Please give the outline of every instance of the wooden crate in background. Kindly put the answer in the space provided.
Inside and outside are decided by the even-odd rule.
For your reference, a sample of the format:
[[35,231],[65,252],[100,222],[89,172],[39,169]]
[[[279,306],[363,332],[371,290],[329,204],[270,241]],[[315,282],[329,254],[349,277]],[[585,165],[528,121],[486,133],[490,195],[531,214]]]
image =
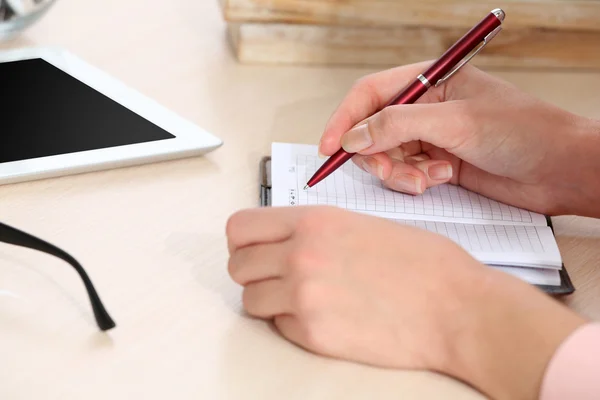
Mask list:
[[596,0],[504,0],[500,1],[480,0],[221,0],[225,17],[228,21],[269,23],[274,22],[297,24],[348,26],[395,27],[399,25],[409,25],[443,27],[471,27],[479,19],[494,8],[501,8],[509,15],[511,26],[528,28],[535,27],[555,29],[569,29],[600,30],[600,2]]
[[503,32],[495,38],[485,50],[472,61],[474,65],[485,67],[600,69],[600,0],[512,0],[499,2],[446,0],[432,1],[384,0],[221,0],[224,16],[227,21],[232,46],[239,61],[243,63],[317,65],[344,65],[380,67],[406,64],[436,58],[493,8],[501,6],[507,14]]

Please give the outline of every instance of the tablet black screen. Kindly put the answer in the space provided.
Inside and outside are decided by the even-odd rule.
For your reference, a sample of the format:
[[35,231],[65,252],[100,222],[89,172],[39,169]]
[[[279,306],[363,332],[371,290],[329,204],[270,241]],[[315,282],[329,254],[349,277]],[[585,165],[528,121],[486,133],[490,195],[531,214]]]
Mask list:
[[0,163],[126,145],[175,138],[171,134],[59,69],[42,59],[31,59],[0,64]]

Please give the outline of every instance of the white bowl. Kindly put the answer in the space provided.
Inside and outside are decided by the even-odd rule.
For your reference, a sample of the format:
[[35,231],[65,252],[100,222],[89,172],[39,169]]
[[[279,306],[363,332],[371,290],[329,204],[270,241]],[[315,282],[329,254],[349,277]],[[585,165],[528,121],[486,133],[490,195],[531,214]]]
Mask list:
[[40,19],[57,0],[0,0],[0,40],[10,39],[17,36]]

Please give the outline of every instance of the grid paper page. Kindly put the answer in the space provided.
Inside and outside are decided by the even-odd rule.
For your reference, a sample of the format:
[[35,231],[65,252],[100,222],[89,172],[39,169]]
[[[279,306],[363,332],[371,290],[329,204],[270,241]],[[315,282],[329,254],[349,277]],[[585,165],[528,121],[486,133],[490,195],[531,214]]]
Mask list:
[[388,218],[470,223],[475,224],[489,224],[547,226],[545,216],[536,213],[503,204],[457,186],[447,184],[428,189],[423,195],[415,196],[401,193],[385,188],[378,179],[363,171],[350,161],[314,187],[305,191],[303,188],[308,180],[324,161],[317,157],[317,146],[279,143],[274,143],[272,147],[272,192],[273,206],[316,205],[329,205]]
[[428,221],[400,220],[393,220],[399,223],[424,229],[447,237],[459,245],[482,263],[500,266],[518,266],[535,268],[562,269],[562,259],[550,227],[499,225],[463,224]]

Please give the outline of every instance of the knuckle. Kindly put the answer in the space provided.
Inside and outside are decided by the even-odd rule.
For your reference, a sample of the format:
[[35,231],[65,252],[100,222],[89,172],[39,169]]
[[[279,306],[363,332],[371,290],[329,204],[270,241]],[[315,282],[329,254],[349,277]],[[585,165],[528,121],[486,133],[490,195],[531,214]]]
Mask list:
[[351,91],[361,93],[367,91],[372,88],[373,85],[372,82],[374,78],[375,74],[369,74],[360,78],[355,81],[351,88]]
[[360,93],[364,90],[365,84],[365,77],[360,77],[362,78],[357,79],[352,85],[350,89],[350,93]]
[[285,262],[288,269],[291,275],[302,277],[313,276],[326,265],[331,265],[331,247],[329,247],[323,243],[335,244],[335,238],[340,230],[340,218],[339,213],[344,212],[340,209],[332,206],[323,206],[311,210],[300,217],[295,228],[294,237],[287,251]]
[[298,219],[296,229],[297,234],[309,234],[316,229],[318,229],[319,222],[318,219],[318,214],[320,213],[320,209],[314,209],[305,213]]
[[382,100],[378,94],[380,89],[378,88],[376,83],[378,80],[378,73],[374,73],[365,76],[355,81],[355,82],[352,86],[350,93],[355,96],[359,97],[363,99],[367,99],[370,104],[369,108],[375,110],[380,107]]
[[287,260],[288,268],[293,275],[300,276],[307,276],[312,274],[312,271],[317,262],[314,252],[310,247],[304,246],[292,250],[289,254]]
[[316,231],[320,231],[326,225],[327,221],[331,218],[331,214],[335,212],[334,207],[326,206],[318,206],[320,207],[308,210],[299,218],[297,223],[296,230],[299,234],[311,234]]
[[287,256],[287,264],[292,271],[296,271],[303,268],[305,263],[306,255],[306,251],[302,249],[292,249]]
[[322,291],[320,287],[316,282],[308,280],[303,280],[296,285],[293,291],[291,300],[293,309],[300,315],[306,316],[313,314],[322,307],[323,299]]

